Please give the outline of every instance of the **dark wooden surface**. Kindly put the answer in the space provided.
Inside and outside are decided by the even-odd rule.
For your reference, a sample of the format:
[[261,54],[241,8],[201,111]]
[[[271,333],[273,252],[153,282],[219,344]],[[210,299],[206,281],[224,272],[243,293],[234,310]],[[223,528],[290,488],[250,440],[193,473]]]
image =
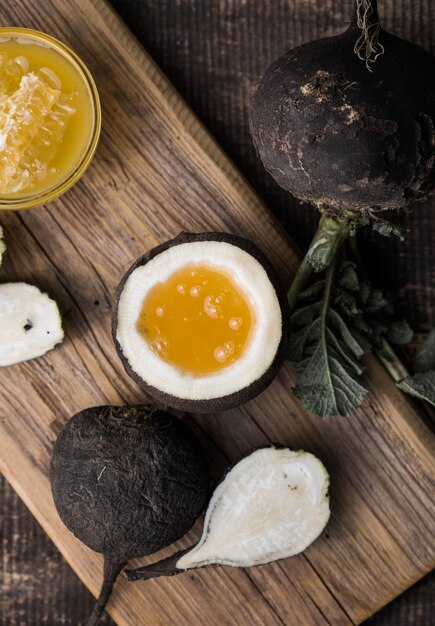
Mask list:
[[[286,49],[310,39],[335,33],[347,19],[349,2],[344,0],[244,0],[112,0],[115,7],[245,175],[289,230],[292,237],[303,247],[307,244],[316,218],[310,209],[292,200],[273,183],[256,159],[247,128],[247,105],[254,86],[266,66]],[[0,485],[0,532],[2,563],[0,578],[2,591],[0,622],[2,626],[79,624],[89,612],[92,601],[90,595],[81,584],[11,489],[3,480]],[[435,245],[434,203],[419,207],[413,219],[412,235],[405,244],[370,236],[364,237],[364,251],[376,268],[376,278],[398,295],[403,310],[417,328],[424,331],[432,324],[435,305]],[[431,10],[432,0],[386,0],[380,3],[385,27],[435,51],[435,13]],[[435,587],[434,577],[428,577],[371,619],[370,624],[398,626],[421,626],[433,623]],[[317,13],[308,10],[315,4],[321,7]]]

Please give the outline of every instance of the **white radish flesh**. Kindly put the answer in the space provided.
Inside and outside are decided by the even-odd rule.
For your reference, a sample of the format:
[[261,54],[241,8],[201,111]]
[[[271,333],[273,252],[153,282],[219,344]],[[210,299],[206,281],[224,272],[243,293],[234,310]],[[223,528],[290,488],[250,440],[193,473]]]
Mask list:
[[6,366],[36,358],[45,354],[63,340],[62,320],[56,303],[34,286],[24,283],[6,283],[0,285],[0,366]]
[[209,504],[205,519],[203,534],[200,541],[193,549],[178,560],[176,568],[186,569],[212,564],[221,564],[244,567],[262,564],[295,555],[307,548],[320,534],[328,521],[330,512],[328,494],[329,477],[323,465],[314,455],[301,451],[270,447],[256,450],[233,467],[216,489]]

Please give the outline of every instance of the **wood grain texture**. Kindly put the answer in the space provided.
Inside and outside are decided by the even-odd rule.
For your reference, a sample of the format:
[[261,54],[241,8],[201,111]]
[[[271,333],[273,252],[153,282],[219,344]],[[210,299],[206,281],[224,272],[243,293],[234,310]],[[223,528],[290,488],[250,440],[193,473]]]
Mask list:
[[[0,8],[1,22],[42,28],[72,44],[94,72],[102,97],[105,119],[103,136],[94,164],[82,182],[64,198],[43,209],[26,213],[1,215],[10,246],[2,278],[34,281],[57,298],[65,315],[67,339],[64,345],[43,359],[0,372],[0,468],[86,584],[95,593],[100,582],[101,558],[79,544],[62,526],[53,509],[47,479],[49,451],[58,431],[71,413],[100,402],[134,402],[144,398],[124,374],[109,338],[110,300],[117,281],[133,259],[155,243],[171,237],[180,230],[223,229],[250,237],[268,254],[287,283],[297,260],[294,250],[276,223],[116,18],[102,2],[45,2],[43,16],[38,2],[31,0]],[[226,568],[141,584],[119,583],[109,610],[120,624],[346,624],[360,622],[426,572],[433,565],[432,520],[429,496],[431,487],[433,439],[409,402],[392,385],[378,363],[369,361],[370,378],[377,391],[353,420],[334,419],[324,423],[303,413],[290,394],[291,376],[286,369],[261,398],[236,411],[190,420],[204,440],[215,472],[250,448],[271,439],[311,450],[323,458],[333,476],[333,517],[327,533],[303,555],[283,562],[242,572]]]
[[[14,491],[0,475],[0,622],[1,626],[76,626],[85,622],[91,611],[94,600],[90,593],[80,581]],[[424,578],[366,622],[365,626],[432,626],[435,607],[435,574]],[[101,626],[115,626],[112,620],[106,612],[101,620]]]

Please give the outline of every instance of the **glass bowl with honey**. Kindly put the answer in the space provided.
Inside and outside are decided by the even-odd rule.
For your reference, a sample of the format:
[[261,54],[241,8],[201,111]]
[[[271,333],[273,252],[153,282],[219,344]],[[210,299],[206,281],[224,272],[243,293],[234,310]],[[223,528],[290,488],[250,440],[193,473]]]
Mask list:
[[65,45],[49,35],[33,30],[22,28],[0,28],[0,209],[23,209],[45,204],[68,190],[84,172],[89,164],[95,151],[101,128],[101,110],[97,89],[91,74],[79,57]]

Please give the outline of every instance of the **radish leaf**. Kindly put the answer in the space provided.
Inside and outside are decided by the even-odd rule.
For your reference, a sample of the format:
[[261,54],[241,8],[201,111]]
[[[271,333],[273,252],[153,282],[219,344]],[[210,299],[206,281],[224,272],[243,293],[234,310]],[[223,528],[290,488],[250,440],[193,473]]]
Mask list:
[[397,383],[397,386],[406,393],[421,400],[423,400],[435,406],[435,370],[429,370],[426,372],[422,372],[418,373],[413,376],[408,377]]

